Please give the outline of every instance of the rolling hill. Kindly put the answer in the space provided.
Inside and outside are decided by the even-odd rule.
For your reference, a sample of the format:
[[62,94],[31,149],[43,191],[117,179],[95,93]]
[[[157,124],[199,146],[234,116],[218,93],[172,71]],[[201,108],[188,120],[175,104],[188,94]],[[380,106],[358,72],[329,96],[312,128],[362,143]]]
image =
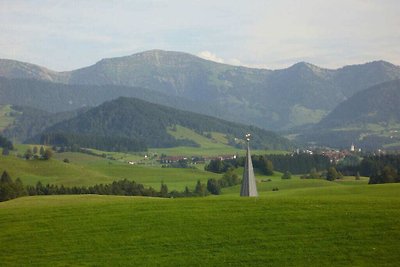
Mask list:
[[[300,62],[286,69],[276,70],[254,69],[211,62],[186,53],[154,50],[123,57],[104,59],[91,66],[68,72],[59,73],[48,71],[43,68],[17,62],[5,64],[0,61],[0,76],[16,78],[32,78],[67,84],[82,85],[112,85],[147,88],[159,93],[173,97],[177,97],[203,105],[206,104],[215,108],[206,112],[210,115],[233,121],[256,125],[263,128],[278,130],[300,125],[317,123],[339,104],[357,92],[377,84],[387,81],[400,78],[400,67],[391,64],[383,61],[377,61],[359,65],[347,66],[336,70],[324,69],[308,63]],[[114,98],[123,95],[117,90],[108,93]],[[41,70],[40,74],[33,75],[29,67]],[[101,102],[93,93],[95,102]],[[192,110],[190,105],[189,110],[199,112],[199,110]]]
[[379,148],[391,148],[400,147],[400,80],[396,80],[388,82],[382,83],[357,93],[339,105],[319,123],[313,127],[299,138],[300,141],[313,142],[320,144],[327,144],[334,147],[348,147],[353,143],[362,148],[374,149]]
[[149,147],[200,146],[193,139],[175,137],[171,132],[177,131],[177,127],[181,126],[210,139],[213,132],[221,133],[226,136],[230,146],[241,145],[240,139],[249,131],[253,136],[253,148],[288,149],[293,146],[288,140],[273,133],[255,127],[238,124],[207,116],[155,104],[133,98],[120,97],[118,99],[106,102],[99,106],[91,109],[71,119],[60,122],[46,129],[43,133],[27,142],[38,142],[50,144],[65,145],[77,144],[82,146],[107,150],[143,150]]

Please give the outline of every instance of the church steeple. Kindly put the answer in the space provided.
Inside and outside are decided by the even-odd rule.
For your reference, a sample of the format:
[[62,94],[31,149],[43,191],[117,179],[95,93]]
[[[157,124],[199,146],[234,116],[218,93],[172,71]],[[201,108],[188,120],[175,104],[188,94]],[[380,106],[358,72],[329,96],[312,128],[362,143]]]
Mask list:
[[254,173],[251,157],[249,145],[250,138],[250,134],[246,134],[247,149],[245,163],[245,168],[244,168],[242,184],[241,189],[240,196],[257,197],[258,195]]

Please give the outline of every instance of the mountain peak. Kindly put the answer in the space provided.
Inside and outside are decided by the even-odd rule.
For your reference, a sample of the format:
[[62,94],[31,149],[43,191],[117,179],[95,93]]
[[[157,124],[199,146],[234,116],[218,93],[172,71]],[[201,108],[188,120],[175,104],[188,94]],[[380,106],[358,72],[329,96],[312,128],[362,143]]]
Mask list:
[[322,76],[326,74],[326,73],[330,71],[328,69],[324,69],[310,63],[302,61],[303,62],[299,62],[293,65],[287,69],[288,71],[304,73],[311,73],[315,75]]
[[154,64],[155,66],[159,66],[163,64],[168,64],[166,65],[173,64],[179,62],[193,61],[199,58],[190,54],[182,52],[170,51],[163,50],[157,49],[149,50],[142,52],[136,53],[126,56],[117,57],[109,58],[105,58],[97,62],[96,64],[115,63],[115,62],[124,63],[137,63]]

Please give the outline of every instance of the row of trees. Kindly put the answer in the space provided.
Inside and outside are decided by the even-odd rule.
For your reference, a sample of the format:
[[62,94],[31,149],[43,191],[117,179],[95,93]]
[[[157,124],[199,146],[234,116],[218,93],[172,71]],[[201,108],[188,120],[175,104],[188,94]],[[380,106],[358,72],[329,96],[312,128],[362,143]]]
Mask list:
[[39,150],[37,146],[34,146],[33,149],[29,148],[26,151],[24,155],[24,158],[28,160],[33,159],[39,159],[48,160],[53,156],[53,152],[52,149],[48,148],[45,149],[42,145]]
[[316,168],[312,168],[308,174],[305,174],[300,177],[303,179],[325,179],[329,181],[334,181],[334,180],[343,178],[343,176],[341,172],[336,170],[337,169],[333,166],[332,166],[327,169],[328,170],[319,171],[318,172]]
[[379,156],[373,156],[365,157],[361,162],[359,169],[360,174],[364,176],[370,176],[369,183],[372,184],[387,183],[400,182],[400,155],[381,155]]
[[[233,168],[244,167],[245,163],[245,157],[240,157],[235,159],[225,160],[216,159],[212,160],[205,166],[205,170],[216,173],[224,173]],[[273,175],[274,167],[273,162],[264,156],[253,155],[252,158],[253,167],[258,169],[262,174],[267,175]]]
[[[321,171],[329,169],[332,165],[329,158],[323,155],[312,155],[304,153],[299,154],[275,155],[262,156],[254,155],[252,157],[253,166],[259,170],[263,175],[273,175],[273,171],[276,170],[283,172],[289,172],[293,174],[297,174],[308,173],[311,169],[316,169],[316,171]],[[206,164],[205,170],[217,173],[223,173],[232,168],[236,168],[244,165],[245,157],[240,157],[236,159],[226,160],[211,160],[207,166]]]
[[207,191],[211,193],[211,194],[218,195],[221,193],[221,189],[224,188],[233,186],[241,183],[241,181],[236,173],[234,173],[233,169],[230,169],[223,175],[221,179],[216,179],[214,178],[208,179],[207,184]]
[[67,187],[63,185],[43,184],[39,181],[34,186],[30,185],[25,187],[20,179],[18,178],[14,181],[6,171],[4,171],[0,179],[0,201],[4,201],[27,195],[31,196],[38,195],[56,195],[87,194],[110,195],[137,196],[162,197],[164,198],[179,197],[199,197],[211,194],[220,194],[220,189],[224,187],[231,186],[238,184],[240,181],[236,174],[232,172],[226,173],[220,180],[212,179],[208,180],[207,185],[198,180],[193,191],[191,191],[187,186],[184,191],[180,191],[174,190],[170,192],[167,185],[162,182],[161,185],[160,190],[158,191],[151,187],[146,187],[142,184],[127,180],[127,179],[120,180],[107,184],[98,184],[88,187],[84,186],[78,187],[80,186]]
[[337,166],[338,170],[346,175],[355,175],[357,178],[361,175],[370,177],[369,182],[371,184],[400,182],[400,155],[393,154],[389,155],[365,155],[363,158],[354,156],[347,157]]
[[293,174],[303,174],[308,172],[314,168],[318,171],[326,170],[332,166],[329,158],[323,155],[313,154],[312,155],[305,153],[298,153],[300,154],[295,154],[289,155],[291,154],[279,155],[268,155],[268,159],[272,162],[274,169],[283,172],[288,171]]

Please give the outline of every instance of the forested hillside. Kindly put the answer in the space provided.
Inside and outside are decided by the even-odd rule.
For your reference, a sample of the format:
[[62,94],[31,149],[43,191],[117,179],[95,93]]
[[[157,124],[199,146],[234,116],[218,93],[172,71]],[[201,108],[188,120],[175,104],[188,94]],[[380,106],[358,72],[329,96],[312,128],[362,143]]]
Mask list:
[[303,142],[313,142],[319,144],[327,144],[336,147],[348,147],[353,143],[362,148],[371,149],[397,147],[400,142],[400,80],[395,80],[377,85],[362,91],[356,94],[341,104],[336,108],[318,124],[314,126],[298,138]]
[[13,140],[17,141],[22,142],[35,136],[39,134],[47,128],[59,122],[72,118],[85,111],[89,108],[82,108],[78,110],[61,112],[57,113],[52,113],[38,109],[28,107],[16,106],[12,106],[12,111],[9,115],[15,119],[13,123],[5,128],[2,132],[3,135]]
[[247,126],[185,111],[146,102],[138,99],[121,97],[116,100],[107,102],[69,120],[61,122],[45,130],[43,134],[37,136],[33,141],[51,144],[66,145],[76,144],[86,147],[100,148],[106,150],[141,150],[150,147],[198,146],[193,140],[176,139],[168,133],[168,129],[173,130],[176,125],[183,126],[203,135],[212,132],[224,133],[230,141],[231,145],[236,145],[235,137],[241,139],[245,133],[251,132],[253,136],[252,145],[256,148],[283,149],[289,149],[292,145],[288,140],[270,132],[251,126]]

